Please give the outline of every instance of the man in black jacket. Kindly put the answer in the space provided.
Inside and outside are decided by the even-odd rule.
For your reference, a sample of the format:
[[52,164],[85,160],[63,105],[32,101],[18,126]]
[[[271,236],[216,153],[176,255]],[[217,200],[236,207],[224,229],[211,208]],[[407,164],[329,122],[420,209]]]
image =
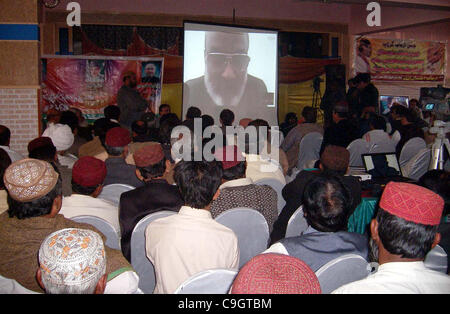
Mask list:
[[350,155],[347,149],[339,146],[329,145],[325,149],[320,158],[320,169],[312,171],[308,170],[302,170],[293,181],[289,183],[283,188],[282,193],[286,203],[273,227],[271,235],[271,244],[272,244],[285,237],[286,230],[289,219],[293,214],[302,204],[303,193],[306,186],[311,179],[316,177],[319,173],[332,173],[342,178],[343,182],[348,189],[352,198],[351,211],[347,215],[348,219],[361,201],[361,186],[358,178],[351,176],[344,176],[348,168]]
[[131,249],[130,245],[131,237],[134,228],[140,220],[149,214],[163,210],[169,210],[178,212],[183,203],[181,195],[177,186],[171,185],[167,182],[166,178],[172,166],[169,160],[165,158],[161,144],[150,144],[142,147],[135,152],[133,156],[136,166],[136,176],[145,183],[145,185],[130,191],[126,192],[121,195],[119,209],[119,220],[121,232],[121,250],[128,261],[131,261]]

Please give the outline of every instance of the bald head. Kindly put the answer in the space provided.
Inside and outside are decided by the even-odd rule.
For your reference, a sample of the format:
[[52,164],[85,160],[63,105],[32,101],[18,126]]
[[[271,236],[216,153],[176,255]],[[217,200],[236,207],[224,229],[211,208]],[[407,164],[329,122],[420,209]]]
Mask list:
[[247,33],[236,33],[214,32],[205,32],[205,53],[215,52],[222,53],[237,54],[235,53],[244,54],[248,53],[249,43],[249,37]]

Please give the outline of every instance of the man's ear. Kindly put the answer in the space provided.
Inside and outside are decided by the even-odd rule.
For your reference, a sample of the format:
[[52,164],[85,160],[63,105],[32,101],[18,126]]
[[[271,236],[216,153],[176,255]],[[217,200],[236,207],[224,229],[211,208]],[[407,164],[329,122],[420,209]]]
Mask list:
[[136,176],[139,180],[144,181],[144,178],[141,173],[139,169],[137,167],[135,170]]
[[439,245],[439,243],[441,239],[441,235],[440,233],[436,233],[434,240],[432,244],[431,249],[433,249],[438,243]]
[[45,291],[45,287],[42,281],[42,279],[40,267],[39,266],[36,272],[36,279],[40,287]]
[[371,236],[373,240],[377,243],[380,241],[378,233],[378,223],[376,219],[372,219],[370,224]]
[[45,215],[49,218],[54,218],[59,212],[62,206],[62,195],[57,195],[59,196],[55,197],[54,201],[53,201],[50,213],[47,215]]
[[104,185],[102,184],[101,184],[98,186],[97,187],[91,195],[92,197],[96,198],[102,191]]
[[173,166],[171,162],[169,161],[171,160],[166,159],[165,164],[166,168],[165,172],[167,173],[171,171]]
[[105,288],[106,288],[107,278],[107,274],[104,274],[100,279],[98,282],[94,291],[94,294],[104,294]]

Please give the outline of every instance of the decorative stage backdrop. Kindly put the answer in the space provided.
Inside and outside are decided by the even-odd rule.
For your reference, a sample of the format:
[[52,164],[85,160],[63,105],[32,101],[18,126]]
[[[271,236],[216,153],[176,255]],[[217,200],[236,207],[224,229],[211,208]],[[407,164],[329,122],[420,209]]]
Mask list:
[[354,74],[359,73],[370,72],[372,80],[409,81],[444,81],[446,63],[446,47],[445,43],[438,42],[411,40],[387,39],[383,39],[364,37],[355,37],[354,44],[354,60],[353,64]]
[[161,102],[161,96],[164,66],[164,58],[158,57],[123,57],[89,56],[76,57],[70,56],[48,56],[42,58],[42,98],[40,112],[44,114],[50,109],[55,109],[60,111],[67,110],[71,107],[79,108],[83,113],[86,119],[91,122],[103,116],[103,107],[116,104],[117,93],[123,83],[122,78],[123,73],[130,71],[136,73],[138,83],[137,88],[143,97],[147,100],[152,111],[157,113]]

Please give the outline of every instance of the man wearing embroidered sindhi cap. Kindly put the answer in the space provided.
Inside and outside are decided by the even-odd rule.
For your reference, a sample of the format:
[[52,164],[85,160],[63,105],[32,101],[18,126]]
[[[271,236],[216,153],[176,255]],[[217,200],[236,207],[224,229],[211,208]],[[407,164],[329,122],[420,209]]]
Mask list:
[[99,234],[91,230],[71,228],[67,228],[54,232],[45,238],[40,247],[38,256],[39,260],[39,266],[36,273],[36,277],[39,284],[48,294],[103,294],[106,287],[107,276],[106,271],[106,258],[103,240]]
[[108,154],[108,157],[105,161],[107,173],[104,183],[104,185],[114,184],[117,183],[130,185],[136,187],[142,186],[144,184],[136,177],[136,166],[127,164],[125,160],[128,155],[129,151],[128,145],[131,143],[131,138],[130,131],[121,127],[114,127],[106,132],[105,143],[105,148]]
[[124,193],[120,196],[119,215],[119,219],[121,234],[121,250],[126,258],[131,261],[130,241],[133,230],[137,223],[147,215],[162,210],[168,210],[178,212],[183,203],[182,198],[177,186],[168,183],[167,178],[172,168],[172,164],[165,156],[161,144],[157,143],[147,144],[136,151],[133,155],[134,161],[136,165],[136,175],[146,185]]
[[321,290],[319,281],[314,272],[306,263],[297,258],[281,254],[271,253],[260,254],[254,257],[241,268],[232,285],[231,294],[321,294]]
[[395,182],[391,182],[386,185],[380,200],[379,209],[376,218],[372,220],[370,227],[372,238],[378,249],[378,271],[365,279],[351,283],[337,289],[332,293],[382,293],[423,294],[450,293],[450,278],[447,274],[427,269],[424,263],[424,259],[427,254],[440,240],[440,235],[437,231],[440,221],[444,205],[444,200],[432,191],[414,184]]
[[67,218],[70,218],[81,215],[90,215],[99,217],[109,222],[113,226],[116,231],[118,236],[120,236],[120,230],[118,218],[118,207],[109,201],[98,198],[103,188],[103,184],[106,174],[106,167],[104,162],[94,157],[86,156],[80,158],[74,165],[72,171],[72,186],[73,194],[68,197],[64,197],[60,213]]
[[[26,288],[38,292],[44,292],[38,284],[35,277],[38,264],[37,254],[43,240],[51,233],[64,228],[74,228],[89,229],[101,234],[103,241],[107,239],[94,227],[87,224],[74,222],[59,214],[62,200],[61,180],[58,174],[48,162],[34,159],[25,159],[12,163],[5,172],[4,177],[5,186],[8,191],[8,211],[0,215],[0,275],[7,278],[13,279]],[[132,293],[139,292],[138,285],[138,277],[120,251],[105,247],[107,262],[106,271],[109,276],[105,293]]]

